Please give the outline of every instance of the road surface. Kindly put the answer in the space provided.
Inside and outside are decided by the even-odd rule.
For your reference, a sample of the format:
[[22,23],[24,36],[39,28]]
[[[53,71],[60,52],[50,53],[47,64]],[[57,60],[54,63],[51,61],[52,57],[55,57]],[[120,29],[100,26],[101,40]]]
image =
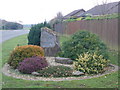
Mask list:
[[18,37],[17,36],[29,33],[29,30],[0,30],[0,43],[4,42],[5,41],[14,37]]

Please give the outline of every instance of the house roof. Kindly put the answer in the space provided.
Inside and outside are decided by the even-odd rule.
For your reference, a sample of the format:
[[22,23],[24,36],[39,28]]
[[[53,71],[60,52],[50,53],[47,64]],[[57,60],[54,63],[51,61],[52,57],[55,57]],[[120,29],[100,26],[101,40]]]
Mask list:
[[79,10],[75,10],[68,14],[64,16],[64,18],[73,16],[74,15],[80,12],[81,11],[85,12],[85,10],[83,9],[77,9]]
[[120,13],[120,11],[118,11],[118,5],[120,5],[120,2],[112,2],[114,3],[110,3],[96,6],[82,14],[83,15],[87,14],[98,15],[109,14],[116,13]]

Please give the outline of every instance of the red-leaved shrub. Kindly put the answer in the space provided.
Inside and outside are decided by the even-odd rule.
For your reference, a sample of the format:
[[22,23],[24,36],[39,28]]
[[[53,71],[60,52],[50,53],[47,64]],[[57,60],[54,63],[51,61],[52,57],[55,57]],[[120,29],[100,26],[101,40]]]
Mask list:
[[19,63],[18,70],[22,73],[29,74],[38,70],[42,70],[44,68],[48,66],[48,64],[45,58],[44,57],[34,56],[33,57],[24,59],[23,61]]

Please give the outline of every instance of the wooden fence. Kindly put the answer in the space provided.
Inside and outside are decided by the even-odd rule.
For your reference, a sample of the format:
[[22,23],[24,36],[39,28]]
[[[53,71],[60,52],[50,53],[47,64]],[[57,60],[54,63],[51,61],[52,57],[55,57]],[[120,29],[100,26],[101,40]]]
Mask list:
[[71,22],[61,23],[55,25],[55,31],[60,33],[63,34],[68,34],[70,35],[75,33],[76,31],[81,30],[87,30],[98,35],[99,35],[99,36],[110,48],[114,49],[118,49],[118,19],[105,19],[103,20],[84,20]]

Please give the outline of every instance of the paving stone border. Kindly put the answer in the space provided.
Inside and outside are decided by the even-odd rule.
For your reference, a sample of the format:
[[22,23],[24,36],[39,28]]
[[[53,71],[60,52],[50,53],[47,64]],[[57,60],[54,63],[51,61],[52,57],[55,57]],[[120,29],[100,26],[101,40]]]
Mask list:
[[[113,68],[109,70],[102,74],[95,75],[91,76],[86,76],[72,77],[66,77],[54,78],[52,77],[48,78],[36,76],[24,74],[22,74],[18,72],[17,72],[14,70],[10,68],[9,64],[6,63],[3,67],[2,69],[2,73],[7,76],[10,76],[17,79],[29,80],[38,81],[64,81],[79,80],[88,79],[92,78],[99,77],[109,74],[113,72],[118,71],[118,69],[119,67],[115,65],[111,64],[111,65]],[[53,57],[46,57],[46,59],[47,59],[49,64],[55,66],[59,65],[63,65],[64,64],[60,64],[55,62],[55,58]],[[67,66],[72,68],[72,65],[65,65],[63,66]]]

